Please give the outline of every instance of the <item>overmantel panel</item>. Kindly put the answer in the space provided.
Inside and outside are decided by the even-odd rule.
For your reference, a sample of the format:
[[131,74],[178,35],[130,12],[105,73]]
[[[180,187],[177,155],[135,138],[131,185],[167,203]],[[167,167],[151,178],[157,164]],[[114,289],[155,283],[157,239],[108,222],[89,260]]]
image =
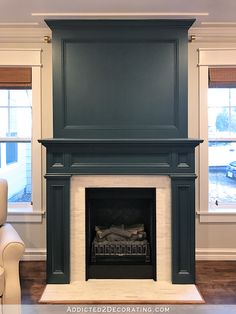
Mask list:
[[53,51],[54,91],[53,95],[54,111],[54,137],[77,138],[176,138],[187,137],[187,31],[193,20],[166,21],[150,20],[85,21],[46,21],[53,32]]

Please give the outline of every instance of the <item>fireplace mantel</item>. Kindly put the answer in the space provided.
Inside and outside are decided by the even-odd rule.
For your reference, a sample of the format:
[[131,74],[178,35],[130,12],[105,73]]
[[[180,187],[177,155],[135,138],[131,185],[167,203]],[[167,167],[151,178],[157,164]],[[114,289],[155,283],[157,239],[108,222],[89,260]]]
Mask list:
[[175,175],[180,174],[185,175],[195,173],[194,148],[202,141],[197,139],[118,139],[114,140],[108,139],[67,139],[53,138],[51,139],[44,139],[39,141],[47,148],[47,174],[100,174],[158,174]]
[[43,139],[39,141],[47,148],[47,168],[45,176],[47,180],[47,283],[70,283],[70,180],[72,175],[89,174],[101,175],[105,174],[114,175],[167,175],[171,178],[172,212],[172,283],[195,283],[195,277],[195,164],[194,159],[195,147],[203,141],[196,139],[122,139],[117,140],[93,139],[64,139],[56,138],[52,139]]

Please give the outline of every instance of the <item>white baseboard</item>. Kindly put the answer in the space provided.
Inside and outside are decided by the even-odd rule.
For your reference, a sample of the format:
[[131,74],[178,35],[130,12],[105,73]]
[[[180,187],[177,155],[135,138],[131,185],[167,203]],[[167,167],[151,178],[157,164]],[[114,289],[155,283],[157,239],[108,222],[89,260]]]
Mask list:
[[236,249],[234,248],[197,248],[196,251],[196,260],[215,260],[236,261]]
[[46,261],[46,249],[44,248],[26,248],[25,252],[21,260],[24,261]]
[[[222,248],[213,248],[215,249],[209,248],[197,248],[196,251],[196,260],[225,260],[236,261],[236,249],[232,248],[226,248],[228,249]],[[46,249],[44,248],[27,248],[22,258],[22,261],[46,261]]]

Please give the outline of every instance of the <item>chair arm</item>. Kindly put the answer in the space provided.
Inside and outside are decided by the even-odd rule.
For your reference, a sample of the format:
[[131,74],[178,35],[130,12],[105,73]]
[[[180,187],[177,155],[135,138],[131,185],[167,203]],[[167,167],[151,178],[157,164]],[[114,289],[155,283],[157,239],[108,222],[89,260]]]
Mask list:
[[4,291],[2,299],[3,299],[3,304],[17,304],[21,303],[21,293],[19,275],[19,261],[23,254],[25,249],[25,245],[16,231],[11,224],[5,224],[0,227],[0,266],[4,267],[5,284]]

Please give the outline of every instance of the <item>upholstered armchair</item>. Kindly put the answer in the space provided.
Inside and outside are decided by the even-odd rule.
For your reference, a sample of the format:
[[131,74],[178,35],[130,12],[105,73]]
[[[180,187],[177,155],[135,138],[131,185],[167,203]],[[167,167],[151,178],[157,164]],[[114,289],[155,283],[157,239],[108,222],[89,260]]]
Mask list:
[[3,179],[0,179],[0,296],[2,305],[7,304],[21,304],[21,293],[19,275],[19,261],[23,254],[25,249],[25,245],[12,225],[6,222],[7,214],[7,200],[8,190],[7,181]]

